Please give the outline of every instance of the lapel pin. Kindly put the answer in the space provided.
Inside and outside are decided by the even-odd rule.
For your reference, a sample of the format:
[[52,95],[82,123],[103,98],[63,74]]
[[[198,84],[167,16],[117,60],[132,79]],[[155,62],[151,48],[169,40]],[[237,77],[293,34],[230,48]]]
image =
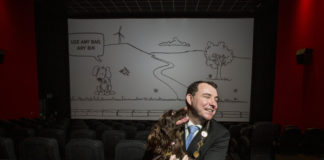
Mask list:
[[205,131],[202,131],[201,133],[202,137],[207,137],[208,135],[209,134]]

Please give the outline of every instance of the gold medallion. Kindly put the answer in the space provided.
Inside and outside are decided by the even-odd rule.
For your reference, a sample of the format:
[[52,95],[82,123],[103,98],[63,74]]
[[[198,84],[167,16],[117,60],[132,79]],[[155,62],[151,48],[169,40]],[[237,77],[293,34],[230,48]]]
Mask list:
[[196,150],[193,154],[193,155],[196,159],[199,155],[199,152],[197,151]]

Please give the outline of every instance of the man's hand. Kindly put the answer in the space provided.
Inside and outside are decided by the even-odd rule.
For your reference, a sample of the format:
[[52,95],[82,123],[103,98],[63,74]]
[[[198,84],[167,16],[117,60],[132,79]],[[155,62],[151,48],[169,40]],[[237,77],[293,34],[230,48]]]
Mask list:
[[[189,117],[187,116],[181,119],[176,122],[176,125],[180,125],[187,122],[189,119]],[[188,110],[188,108],[186,107],[184,107],[184,110]]]
[[[170,160],[181,160],[175,156],[177,155],[171,155],[169,159]],[[186,155],[181,159],[184,160],[189,160],[188,156]]]
[[189,117],[185,116],[187,117],[185,117],[181,119],[176,122],[176,125],[180,125],[187,122],[189,119]]
[[176,158],[176,155],[171,155],[169,159],[170,160],[179,160],[179,158]]

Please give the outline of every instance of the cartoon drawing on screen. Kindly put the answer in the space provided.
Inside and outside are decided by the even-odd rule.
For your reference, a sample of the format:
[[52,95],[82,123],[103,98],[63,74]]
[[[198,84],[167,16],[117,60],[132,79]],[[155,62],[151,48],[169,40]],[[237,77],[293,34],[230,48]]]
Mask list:
[[122,26],[121,27],[120,25],[119,30],[118,32],[113,34],[115,37],[117,34],[118,38],[118,44],[121,44],[122,42],[122,38],[126,38],[125,37],[121,32]]
[[206,58],[206,65],[216,70],[216,74],[214,77],[211,75],[209,75],[209,78],[215,80],[227,80],[223,77],[222,76],[222,71],[223,67],[231,63],[232,62],[234,57],[233,50],[229,49],[227,45],[223,42],[221,41],[215,44],[215,43],[208,41],[207,44],[207,46],[204,54]]
[[99,66],[97,65],[95,66],[94,66],[92,70],[92,74],[96,79],[98,83],[96,87],[95,95],[112,95],[116,93],[112,90],[111,80],[111,76],[110,67]]
[[[139,45],[131,40],[133,35],[129,34],[133,30],[127,30],[128,26],[117,25],[114,29],[110,30],[110,33],[106,35],[94,33],[94,35],[81,33],[76,38],[87,40],[92,38],[96,39],[102,35],[102,49],[99,47],[103,53],[98,56],[102,61],[91,63],[87,68],[92,75],[86,74],[87,78],[82,79],[82,77],[74,78],[91,87],[83,92],[75,92],[70,101],[76,101],[88,103],[94,103],[94,106],[100,104],[108,103],[117,104],[116,107],[135,102],[139,104],[165,103],[176,103],[185,101],[183,96],[186,92],[187,87],[189,80],[200,79],[213,81],[224,86],[231,86],[232,83],[236,83],[238,79],[231,71],[241,70],[240,66],[244,66],[253,59],[249,56],[245,57],[241,53],[236,50],[237,46],[229,41],[218,38],[205,39],[199,42],[193,37],[177,34],[169,34],[167,40],[158,40],[163,37],[153,37],[157,39],[149,43],[152,48]],[[250,102],[242,94],[244,90],[240,86],[233,89],[231,93],[223,96],[217,101],[221,104],[229,104],[239,103],[242,107]],[[237,116],[239,118],[246,118],[250,115],[243,109],[238,111],[219,111],[217,116],[224,118]],[[99,52],[91,52],[88,50],[78,53],[78,55],[87,55],[92,58],[97,56]],[[98,109],[98,113],[105,113],[116,112],[105,110],[104,105],[102,110]],[[93,80],[92,86],[88,84],[87,77]],[[73,57],[82,57],[72,54]],[[117,117],[121,115],[116,113]],[[149,116],[148,113],[143,116]],[[97,114],[96,110],[93,114]],[[105,115],[97,115],[99,117]],[[124,39],[127,35],[127,40]],[[77,59],[72,59],[77,62]],[[79,66],[79,63],[74,64]],[[219,41],[214,39],[220,39]],[[140,88],[140,90],[135,89]]]
[[179,46],[190,47],[190,44],[186,42],[182,41],[179,40],[178,37],[173,37],[173,40],[171,41],[163,42],[159,43],[159,46]]

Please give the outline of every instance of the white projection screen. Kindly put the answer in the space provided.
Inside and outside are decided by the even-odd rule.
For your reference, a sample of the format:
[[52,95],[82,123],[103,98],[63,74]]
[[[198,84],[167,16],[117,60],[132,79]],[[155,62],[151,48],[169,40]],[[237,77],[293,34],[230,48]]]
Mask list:
[[251,89],[254,18],[158,18],[152,19],[142,18],[140,19],[68,19],[69,45],[71,119],[113,119],[146,120],[157,120],[164,111],[171,109],[178,109],[185,106],[185,95],[187,86],[194,81],[201,80],[214,81],[218,86],[219,102],[215,119],[219,121],[248,122],[250,115],[250,103]]

